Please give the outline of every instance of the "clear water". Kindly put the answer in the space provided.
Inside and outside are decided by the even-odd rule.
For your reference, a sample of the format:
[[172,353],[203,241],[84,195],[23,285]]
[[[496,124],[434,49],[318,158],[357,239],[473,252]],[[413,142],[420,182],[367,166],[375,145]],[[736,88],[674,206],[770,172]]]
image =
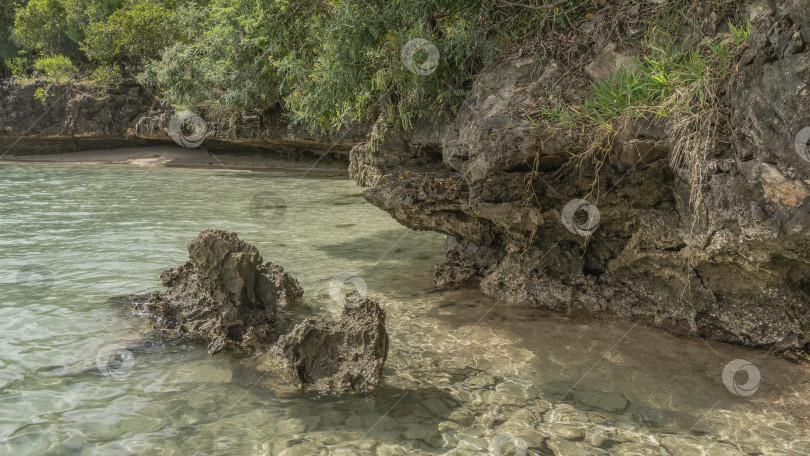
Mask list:
[[[679,338],[628,322],[585,321],[499,305],[474,290],[438,292],[431,290],[430,269],[443,259],[443,236],[409,231],[361,199],[358,187],[341,178],[304,178],[294,173],[69,165],[1,164],[0,175],[0,455],[110,455],[133,454],[226,455],[429,454],[474,455],[502,450],[502,454],[747,454],[810,455],[809,370],[760,352],[700,340]],[[297,313],[338,315],[342,308],[328,297],[328,282],[341,271],[358,274],[387,310],[391,345],[383,385],[370,395],[313,395],[279,389],[232,352],[208,357],[203,346],[153,335],[148,324],[107,302],[110,297],[160,289],[159,272],[186,260],[185,244],[206,227],[230,230],[257,246],[266,259],[282,265],[302,282],[306,298]],[[746,359],[756,367],[762,379],[752,396],[735,395],[723,384],[722,370],[733,359]],[[121,346],[133,356],[112,370],[102,356]],[[737,384],[747,383],[744,372],[733,378]]]

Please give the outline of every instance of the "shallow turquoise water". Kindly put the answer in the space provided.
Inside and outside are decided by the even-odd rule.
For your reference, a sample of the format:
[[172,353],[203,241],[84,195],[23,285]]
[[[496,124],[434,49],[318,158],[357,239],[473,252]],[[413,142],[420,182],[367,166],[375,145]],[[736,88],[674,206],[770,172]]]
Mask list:
[[[303,178],[297,173],[69,165],[0,164],[0,454],[235,454],[486,454],[505,433],[526,443],[527,454],[810,454],[807,369],[755,352],[721,344],[680,338],[625,322],[580,321],[498,305],[473,290],[441,292],[431,290],[430,269],[443,260],[443,236],[406,230],[358,196],[361,190],[345,179]],[[342,308],[328,297],[328,282],[341,271],[358,274],[387,309],[391,348],[383,386],[367,396],[295,394],[274,390],[262,376],[243,366],[233,352],[208,357],[203,346],[150,335],[148,324],[107,302],[110,297],[160,289],[159,272],[187,260],[186,243],[206,228],[228,229],[259,248],[265,259],[282,265],[302,282],[306,298],[298,313],[337,315]],[[721,377],[724,365],[738,357],[756,364],[763,379],[755,395],[742,397],[725,389]],[[132,356],[113,368],[96,360],[115,348],[126,348]],[[522,450],[507,443],[504,453]]]

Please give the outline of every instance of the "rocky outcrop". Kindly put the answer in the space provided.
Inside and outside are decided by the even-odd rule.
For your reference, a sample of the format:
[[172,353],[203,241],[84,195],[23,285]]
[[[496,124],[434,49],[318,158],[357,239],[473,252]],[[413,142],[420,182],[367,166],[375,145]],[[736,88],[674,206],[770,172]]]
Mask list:
[[457,171],[470,183],[486,179],[497,173],[507,173],[515,169],[523,170],[527,161],[537,150],[532,134],[534,127],[520,113],[532,112],[539,107],[538,101],[556,70],[555,65],[540,65],[534,57],[526,57],[512,60],[506,65],[501,65],[484,70],[476,79],[473,94],[461,107],[456,117],[443,134],[442,143],[444,162]]
[[[250,353],[272,342],[270,338],[275,335],[277,310],[292,305],[302,297],[303,291],[298,282],[278,265],[265,262],[255,247],[239,239],[235,233],[218,230],[205,230],[188,244],[189,260],[185,265],[164,271],[160,276],[168,291],[144,296],[132,296],[124,298],[138,312],[154,318],[157,327],[170,333],[207,343],[209,353],[213,355],[227,347],[238,347]],[[365,298],[356,292],[346,296],[343,313],[337,322],[324,319],[308,319],[296,325],[250,363],[256,369],[271,371],[298,388],[328,391],[363,392],[371,390],[379,383],[387,356],[389,341],[385,326],[385,312],[375,300]]]
[[[440,287],[476,283],[490,296],[513,304],[550,308],[566,312],[622,315],[678,332],[753,346],[799,349],[810,342],[810,167],[795,138],[810,124],[810,46],[808,15],[810,1],[784,1],[772,9],[753,7],[746,10],[753,19],[752,37],[721,103],[729,114],[717,128],[728,142],[722,142],[704,159],[702,194],[697,194],[687,178],[688,170],[673,160],[672,127],[665,118],[642,118],[623,127],[601,163],[571,163],[568,158],[582,151],[580,142],[568,133],[535,129],[525,118],[537,112],[543,97],[575,101],[589,88],[554,56],[503,59],[476,77],[470,97],[437,139],[409,131],[401,141],[390,140],[370,156],[360,146],[353,150],[351,174],[364,184],[375,184],[363,196],[409,228],[447,233],[447,263],[436,268],[436,282]],[[441,161],[436,154],[421,157],[423,164],[397,158],[414,155],[413,138],[424,138],[421,149],[441,150]],[[587,47],[593,60],[612,47],[592,41]],[[589,225],[584,219],[598,215],[598,224]],[[699,201],[697,212],[689,201],[696,196]],[[576,38],[588,43],[588,33]]]
[[379,382],[387,356],[389,341],[385,326],[385,312],[375,300],[362,297],[358,292],[354,292],[345,298],[343,313],[337,322],[321,319],[309,319],[300,323],[278,340],[264,356],[279,360],[286,379],[301,388],[325,391],[332,390],[351,392],[363,392],[373,389]]
[[[378,141],[361,142],[352,149],[349,154],[349,173],[360,186],[373,186],[385,174],[384,170],[399,167],[419,168],[441,160],[442,156],[442,149],[440,145],[441,135],[441,124],[434,119],[422,118],[415,123],[415,129],[390,136],[378,145]],[[371,130],[371,137],[376,138],[376,130]]]
[[[86,150],[170,144],[175,144],[168,129],[174,110],[159,103],[156,95],[147,88],[132,82],[110,87],[68,83],[50,84],[40,81],[25,86],[3,80],[0,85],[0,154],[6,156],[68,153]],[[221,118],[204,111],[199,113],[207,125],[207,135],[202,147],[212,152],[226,152],[233,155],[261,155],[273,159],[295,162],[315,161],[347,167],[349,150],[364,139],[370,127],[362,124],[342,131],[331,137],[308,133],[305,128],[291,124],[279,110],[263,112],[246,112],[233,117]]]
[[147,301],[140,305],[139,310],[155,318],[159,327],[186,337],[207,342],[209,353],[214,354],[229,346],[238,347],[251,351],[257,349],[266,341],[275,322],[277,308],[288,306],[300,299],[303,291],[298,282],[279,266],[272,263],[264,263],[262,256],[255,247],[239,239],[235,233],[218,230],[205,230],[188,244],[189,260],[185,265],[164,271],[161,275],[162,284],[170,288],[165,292],[152,294]]
[[16,83],[0,82],[0,147],[3,156],[68,153],[81,150],[120,147],[134,147],[156,144],[146,139],[135,137],[128,129],[130,124],[148,109],[153,100],[148,91],[136,85],[123,85],[116,87],[102,88],[64,84],[52,85],[40,82],[24,86]]
[[[332,136],[327,136],[309,132],[302,126],[290,123],[282,111],[252,112],[243,112],[228,118],[218,118],[214,114],[203,111],[199,114],[206,123],[207,135],[202,147],[213,152],[221,151],[233,155],[248,155],[259,154],[268,158],[290,162],[315,162],[344,167],[348,166],[348,157],[350,149],[362,141],[368,132],[368,125],[357,125],[339,132]],[[175,112],[162,107],[146,111],[132,123],[132,131],[135,137],[150,140],[171,140],[169,133],[169,124]]]

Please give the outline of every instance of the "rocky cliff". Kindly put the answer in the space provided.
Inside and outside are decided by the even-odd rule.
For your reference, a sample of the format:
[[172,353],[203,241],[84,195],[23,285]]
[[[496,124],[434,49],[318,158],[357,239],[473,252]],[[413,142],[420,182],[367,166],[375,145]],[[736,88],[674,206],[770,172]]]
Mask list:
[[[589,85],[629,58],[618,43],[633,41],[632,26],[610,43],[588,34],[588,20],[575,30],[562,51],[503,58],[478,75],[470,96],[453,120],[437,128],[417,127],[374,148],[362,143],[351,151],[350,174],[366,189],[365,198],[409,228],[447,233],[447,263],[435,268],[435,281],[440,287],[476,283],[488,296],[514,304],[549,308],[572,313],[621,315],[682,333],[753,346],[800,349],[810,342],[810,161],[805,144],[810,137],[810,4],[810,1],[792,0],[741,9],[742,19],[752,19],[751,36],[728,85],[721,92],[719,121],[714,126],[725,138],[703,159],[697,188],[687,166],[673,156],[673,121],[664,117],[648,116],[624,125],[602,159],[576,162],[570,159],[583,148],[581,140],[568,132],[537,129],[528,119],[549,96],[576,101],[589,91]],[[581,55],[579,66],[563,60],[562,56]]]
[[[72,83],[51,84],[41,81],[25,85],[6,81],[0,83],[0,155],[8,156],[67,153],[88,150],[168,144],[174,144],[168,128],[175,110],[163,106],[152,91],[133,82],[111,87],[101,87],[90,84]],[[364,138],[368,129],[365,125],[352,128],[331,137],[309,133],[304,129],[289,123],[280,111],[246,112],[234,117],[222,118],[203,110],[199,115],[206,121],[207,133],[203,147],[211,152],[226,152],[233,155],[258,154],[275,159],[295,162],[318,161],[347,166],[349,150]]]

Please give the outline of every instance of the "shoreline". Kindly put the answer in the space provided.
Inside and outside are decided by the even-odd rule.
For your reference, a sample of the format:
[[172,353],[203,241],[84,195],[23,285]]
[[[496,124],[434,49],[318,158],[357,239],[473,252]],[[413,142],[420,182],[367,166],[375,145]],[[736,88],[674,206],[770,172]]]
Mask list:
[[171,146],[152,146],[150,147],[139,147],[93,150],[55,154],[8,156],[0,158],[0,162],[19,163],[81,164],[90,165],[116,165],[120,166],[213,169],[264,171],[300,171],[346,175],[347,169],[328,164],[320,164],[316,162],[302,163],[271,159],[257,155],[232,155],[219,153],[213,154],[204,147],[193,149]]

